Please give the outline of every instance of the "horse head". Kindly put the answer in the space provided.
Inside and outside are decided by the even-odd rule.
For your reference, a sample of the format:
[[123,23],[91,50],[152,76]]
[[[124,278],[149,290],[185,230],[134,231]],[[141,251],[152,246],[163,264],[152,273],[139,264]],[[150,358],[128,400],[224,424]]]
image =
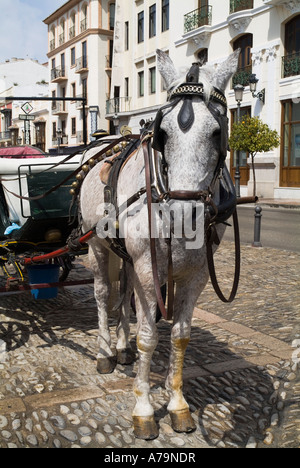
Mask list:
[[163,79],[169,95],[169,103],[159,111],[155,124],[154,147],[162,152],[168,172],[169,191],[201,191],[211,186],[214,176],[224,164],[227,152],[228,130],[227,105],[224,93],[229,80],[238,67],[239,50],[235,52],[215,68],[207,65],[194,64],[186,76],[180,76],[169,56],[161,50],[157,50],[158,67]]

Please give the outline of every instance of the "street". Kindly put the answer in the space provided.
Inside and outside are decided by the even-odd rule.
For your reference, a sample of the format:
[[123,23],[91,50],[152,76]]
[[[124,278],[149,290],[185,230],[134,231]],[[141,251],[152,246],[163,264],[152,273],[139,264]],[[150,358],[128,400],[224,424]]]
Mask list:
[[[278,249],[283,249],[294,252],[300,252],[300,210],[287,208],[273,208],[265,206],[262,206],[261,231],[261,243],[263,247],[268,247]],[[238,207],[238,213],[240,229],[241,242],[244,243],[251,244],[254,239],[254,219],[255,212],[253,206],[244,206],[242,207]],[[227,240],[233,240],[233,228],[227,228],[224,239]]]

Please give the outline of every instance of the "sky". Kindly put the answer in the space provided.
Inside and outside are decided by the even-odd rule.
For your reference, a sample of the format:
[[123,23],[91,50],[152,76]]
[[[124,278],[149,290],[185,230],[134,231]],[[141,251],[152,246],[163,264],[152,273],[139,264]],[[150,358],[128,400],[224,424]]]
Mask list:
[[47,27],[43,22],[44,19],[65,3],[68,0],[0,0],[0,13],[1,17],[0,38],[0,64],[11,57],[36,59],[41,63],[48,61],[47,56]]

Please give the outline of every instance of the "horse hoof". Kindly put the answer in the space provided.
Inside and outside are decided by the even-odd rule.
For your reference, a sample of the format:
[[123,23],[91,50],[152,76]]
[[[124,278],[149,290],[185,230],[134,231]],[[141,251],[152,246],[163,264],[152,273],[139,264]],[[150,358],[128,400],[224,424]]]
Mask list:
[[194,422],[190,413],[189,409],[185,409],[183,410],[175,411],[171,411],[170,413],[172,425],[172,427],[175,432],[184,433],[190,433],[196,430],[196,426]]
[[143,417],[139,416],[133,416],[134,430],[134,434],[136,438],[146,440],[152,440],[157,438],[159,434],[158,427],[155,421],[154,416]]
[[101,374],[109,374],[113,372],[116,366],[116,357],[114,356],[108,356],[110,357],[98,358],[97,361],[97,371]]
[[124,348],[126,349],[117,350],[117,363],[123,365],[129,365],[133,363],[135,359],[135,353],[133,352],[131,348]]

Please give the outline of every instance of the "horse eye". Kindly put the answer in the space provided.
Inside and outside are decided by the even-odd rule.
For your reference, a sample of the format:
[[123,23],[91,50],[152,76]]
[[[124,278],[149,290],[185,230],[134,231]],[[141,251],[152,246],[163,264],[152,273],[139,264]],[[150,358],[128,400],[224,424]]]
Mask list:
[[221,137],[221,130],[220,128],[216,130],[212,133],[214,134],[212,135],[214,140],[218,141]]
[[219,128],[213,132],[213,138],[217,138],[220,137],[221,133],[221,129]]
[[213,135],[213,141],[214,147],[218,150],[220,149],[221,141],[221,129],[218,129],[214,131],[212,137]]

